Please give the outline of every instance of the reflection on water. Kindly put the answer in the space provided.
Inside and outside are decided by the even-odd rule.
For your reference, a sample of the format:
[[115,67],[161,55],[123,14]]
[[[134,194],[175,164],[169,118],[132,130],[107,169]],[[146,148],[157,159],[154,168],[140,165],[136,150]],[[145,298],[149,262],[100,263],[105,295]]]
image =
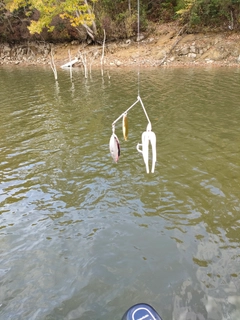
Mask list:
[[239,70],[229,69],[165,69],[143,70],[141,76],[141,97],[146,108],[157,137],[157,161],[155,174],[146,174],[142,156],[136,151],[136,145],[141,142],[141,133],[146,130],[147,122],[140,105],[129,112],[129,139],[125,143],[121,131],[121,124],[116,124],[116,132],[121,142],[121,156],[118,164],[112,163],[108,147],[111,131],[111,123],[137,99],[136,71],[110,71],[112,77],[103,80],[96,70],[90,79],[84,79],[81,71],[74,72],[72,82],[67,72],[61,71],[56,84],[50,70],[0,69],[1,99],[0,151],[0,240],[1,250],[0,273],[0,319],[119,319],[130,305],[143,301],[152,304],[165,319],[229,319],[238,320],[240,316],[240,276],[239,272],[240,252],[240,215],[239,186],[240,176],[239,139],[240,134],[239,83]]

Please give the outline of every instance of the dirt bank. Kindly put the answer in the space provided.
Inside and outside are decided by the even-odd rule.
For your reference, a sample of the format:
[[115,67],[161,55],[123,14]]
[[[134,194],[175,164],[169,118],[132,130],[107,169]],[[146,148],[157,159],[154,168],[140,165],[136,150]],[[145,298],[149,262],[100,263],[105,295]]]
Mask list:
[[187,34],[181,31],[181,27],[173,23],[156,26],[151,34],[143,34],[139,42],[134,39],[128,39],[120,42],[110,43],[106,42],[104,54],[104,59],[102,60],[102,46],[88,46],[79,44],[75,41],[69,44],[29,43],[19,45],[0,44],[0,63],[3,65],[9,64],[22,65],[48,65],[50,62],[50,56],[51,48],[53,49],[55,65],[59,67],[69,61],[69,53],[73,60],[76,56],[79,60],[74,66],[82,66],[84,61],[93,68],[101,66],[101,60],[105,67],[111,66],[120,68],[127,67],[133,67],[139,64],[143,67],[198,66],[209,64],[220,66],[240,66],[240,33],[235,32],[230,30],[226,32],[211,32],[192,34]]

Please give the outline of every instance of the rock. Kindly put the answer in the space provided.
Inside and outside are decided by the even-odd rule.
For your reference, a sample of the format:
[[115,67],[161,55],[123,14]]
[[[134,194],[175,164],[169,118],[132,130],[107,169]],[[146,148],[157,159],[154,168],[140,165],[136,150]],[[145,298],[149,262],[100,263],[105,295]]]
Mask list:
[[216,50],[213,50],[211,54],[211,59],[216,61],[217,60],[222,60],[226,58],[228,54],[227,52],[220,52]]
[[213,60],[209,59],[205,59],[205,62],[208,64],[212,64],[213,62]]
[[143,34],[141,34],[137,37],[136,41],[138,42],[141,41],[145,38]]
[[9,46],[8,45],[4,45],[3,50],[4,53],[10,53],[11,50]]
[[180,50],[180,54],[183,55],[187,55],[189,52],[189,48],[188,47],[184,47]]
[[45,49],[43,54],[45,55],[43,56],[48,56],[49,52],[49,50],[47,49]]
[[195,53],[196,51],[195,45],[191,45],[190,47],[190,51],[191,53]]
[[189,54],[188,52],[188,57],[190,58],[194,58],[192,59],[196,58],[197,55],[194,53],[190,52]]

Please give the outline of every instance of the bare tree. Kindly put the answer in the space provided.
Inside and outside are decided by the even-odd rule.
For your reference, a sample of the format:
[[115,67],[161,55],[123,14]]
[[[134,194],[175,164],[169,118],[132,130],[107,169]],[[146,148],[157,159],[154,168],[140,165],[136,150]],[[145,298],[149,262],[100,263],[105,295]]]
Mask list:
[[131,0],[128,0],[128,7],[130,15],[131,15]]
[[[95,19],[91,19],[91,27],[84,23],[82,25],[85,29],[89,37],[94,41],[97,33],[97,29],[96,24],[94,20]],[[88,4],[87,0],[84,0],[84,2],[88,8],[87,11],[90,17],[94,14],[93,13],[91,10],[89,5]],[[82,14],[83,13],[79,10],[77,10],[76,13],[77,17],[80,17]],[[79,32],[78,28],[77,29]]]

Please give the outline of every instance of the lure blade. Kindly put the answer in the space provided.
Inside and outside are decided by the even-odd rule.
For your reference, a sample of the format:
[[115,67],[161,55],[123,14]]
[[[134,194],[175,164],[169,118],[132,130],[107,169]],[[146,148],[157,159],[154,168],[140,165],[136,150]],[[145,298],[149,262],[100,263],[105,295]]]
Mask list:
[[110,153],[115,163],[117,163],[119,159],[120,155],[120,144],[118,138],[115,133],[113,133],[110,139],[109,145]]
[[[152,165],[151,172],[154,173],[156,161],[156,137],[155,133],[151,131],[151,125],[149,122],[149,124],[146,131],[142,133],[142,144],[138,144],[137,146],[137,150],[141,153],[142,153],[144,162],[146,167],[146,172],[149,173],[149,149],[148,151],[149,146],[149,142],[151,143],[152,151]],[[141,145],[142,149],[141,151],[140,147]]]
[[142,137],[142,149],[143,159],[146,166],[146,172],[149,173],[149,163],[148,165],[149,159],[149,154],[148,150],[149,144],[148,134],[147,132],[143,132]]
[[126,141],[127,141],[128,135],[128,121],[127,114],[124,114],[123,117],[122,128],[123,132],[123,136],[125,140]]
[[152,147],[152,167],[151,172],[154,173],[156,161],[156,136],[154,132],[151,132],[150,140]]

